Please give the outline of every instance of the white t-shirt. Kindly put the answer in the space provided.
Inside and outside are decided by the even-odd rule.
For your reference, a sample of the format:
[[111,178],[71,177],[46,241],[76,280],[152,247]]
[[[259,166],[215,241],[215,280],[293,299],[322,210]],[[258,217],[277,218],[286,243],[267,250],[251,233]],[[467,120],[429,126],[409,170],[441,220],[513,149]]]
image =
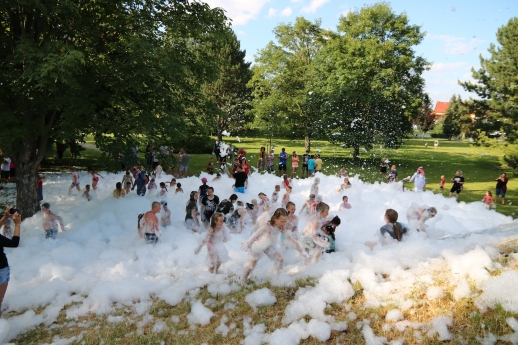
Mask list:
[[[4,171],[10,171],[10,167],[11,159],[9,158],[3,158],[3,160],[1,166],[1,170]],[[6,162],[8,163],[3,163]]]

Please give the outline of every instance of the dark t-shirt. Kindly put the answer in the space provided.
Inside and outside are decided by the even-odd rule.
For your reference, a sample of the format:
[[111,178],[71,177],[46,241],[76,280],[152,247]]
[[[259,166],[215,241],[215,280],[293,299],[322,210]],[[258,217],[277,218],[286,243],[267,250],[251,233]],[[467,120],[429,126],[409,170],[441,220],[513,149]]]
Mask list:
[[216,210],[218,206],[219,202],[219,197],[215,195],[213,196],[213,200],[209,200],[207,196],[202,199],[202,204],[204,205],[205,209],[204,208],[204,213],[214,213]]
[[311,156],[309,154],[306,154],[302,155],[302,164],[304,165],[308,165],[308,162]]
[[223,199],[219,204],[216,211],[222,213],[226,215],[227,214],[233,209],[233,205],[231,201],[228,199]]
[[208,190],[209,186],[205,184],[199,187],[199,197],[202,201],[204,197],[208,195]]
[[508,181],[507,177],[503,182],[501,179],[499,179],[495,182],[497,182],[496,187],[498,189],[506,190],[506,186]]
[[237,172],[233,174],[233,176],[235,179],[235,187],[244,187],[245,185],[245,181],[247,180],[248,176],[243,172]]
[[1,235],[0,236],[0,269],[2,269],[8,267],[8,263],[7,258],[4,252],[4,247],[12,247],[10,248],[18,247],[20,239],[20,237],[18,236],[14,236],[10,239]]
[[197,202],[194,200],[189,200],[186,206],[186,214],[185,219],[193,219],[192,212],[193,209],[195,209],[197,215],[198,211],[197,206]]
[[464,182],[464,177],[460,176],[454,176],[453,181],[453,188],[456,189],[460,189],[462,188],[462,184],[458,182]]
[[180,164],[183,166],[188,166],[189,161],[191,157],[189,154],[183,154],[182,156],[182,160]]
[[279,153],[279,164],[281,164],[286,165],[287,155],[287,153],[286,152],[283,152]]

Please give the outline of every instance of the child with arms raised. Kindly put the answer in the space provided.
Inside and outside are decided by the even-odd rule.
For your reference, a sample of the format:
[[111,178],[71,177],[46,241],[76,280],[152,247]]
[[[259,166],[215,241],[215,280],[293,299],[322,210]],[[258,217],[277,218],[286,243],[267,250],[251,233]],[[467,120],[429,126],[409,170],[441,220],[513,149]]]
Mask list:
[[218,274],[220,265],[228,258],[228,254],[224,244],[226,242],[230,239],[228,230],[224,223],[224,215],[216,211],[211,217],[210,222],[210,226],[204,238],[194,251],[196,255],[200,252],[203,246],[207,245],[208,257],[210,263],[208,272]]

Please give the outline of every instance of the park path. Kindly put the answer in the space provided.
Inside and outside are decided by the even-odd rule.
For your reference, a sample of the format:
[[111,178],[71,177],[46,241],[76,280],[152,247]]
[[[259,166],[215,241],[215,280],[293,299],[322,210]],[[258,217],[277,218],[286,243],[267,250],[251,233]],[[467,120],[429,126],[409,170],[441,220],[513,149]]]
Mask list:
[[86,148],[95,150],[100,152],[100,151],[94,144],[84,143],[82,144],[81,145]]

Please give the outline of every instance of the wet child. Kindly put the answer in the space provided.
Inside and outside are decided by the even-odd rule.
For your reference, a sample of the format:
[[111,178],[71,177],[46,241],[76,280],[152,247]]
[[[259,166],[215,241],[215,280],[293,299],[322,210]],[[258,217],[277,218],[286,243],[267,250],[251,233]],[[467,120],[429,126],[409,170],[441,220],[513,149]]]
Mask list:
[[317,209],[319,205],[319,204],[323,202],[323,197],[321,195],[317,195],[315,198],[315,201],[311,206],[309,213],[312,215],[316,214],[317,213]]
[[68,194],[70,195],[71,191],[74,187],[79,191],[80,191],[80,178],[78,172],[77,173],[73,167],[71,167],[67,170],[72,173],[72,183],[70,187],[69,188]]
[[391,244],[395,240],[399,242],[403,239],[404,234],[408,233],[409,229],[404,223],[397,222],[398,218],[398,212],[392,209],[387,209],[385,213],[384,218],[386,224],[380,228],[380,229],[377,233],[378,238],[378,242],[370,242],[372,241],[365,242],[365,245],[369,247],[372,250],[378,243],[382,243],[384,245]]
[[155,174],[157,178],[160,178],[163,172],[163,169],[160,162],[159,161],[155,169]]
[[280,189],[280,185],[276,185],[275,188],[274,192],[272,194],[271,202],[274,203],[276,203],[278,200]]
[[330,244],[329,248],[325,249],[325,253],[334,253],[335,251],[335,229],[332,225],[328,225],[324,227],[323,232],[327,237],[327,239]]
[[161,191],[160,189],[159,196],[163,197],[167,196],[168,192],[168,190],[167,190],[165,182],[161,182],[160,185]]
[[258,195],[259,199],[261,200],[258,204],[258,212],[259,216],[264,210],[264,208],[265,204],[270,202],[269,198],[267,197],[265,193],[261,192]]
[[253,199],[252,198],[251,203],[253,206],[253,207],[249,213],[252,220],[252,223],[255,224],[258,217],[262,212],[262,209],[261,209],[257,200],[258,199]]
[[344,166],[342,165],[340,170],[339,171],[337,175],[339,176],[337,177],[343,178],[341,177],[345,177],[347,176],[347,172]]
[[216,177],[213,178],[212,181],[216,181],[221,179],[221,175],[222,174],[218,173],[217,172]]
[[[296,242],[298,239],[298,218],[295,214],[296,209],[296,205],[292,202],[291,201],[286,204],[286,209],[288,213],[288,219],[284,226],[284,230],[287,231],[291,232],[291,236]],[[288,242],[286,241],[286,237],[285,235],[281,233],[281,241],[284,245],[287,250],[288,247]]]
[[181,183],[177,183],[176,186],[177,186],[175,190],[175,194],[178,193],[182,193],[184,192],[181,186]]
[[126,196],[124,195],[126,194],[124,189],[122,189],[122,183],[117,181],[115,190],[113,192],[113,197],[118,198]]
[[282,185],[285,190],[286,188],[286,187],[291,185],[291,181],[293,180],[289,179],[287,174],[284,174],[283,177]]
[[157,186],[154,178],[151,178],[151,179],[148,185],[147,186],[148,191],[151,193],[157,190]]
[[292,190],[292,187],[288,185],[287,187],[286,185],[286,190],[285,194],[284,194],[281,202],[281,206],[282,208],[286,208],[286,206],[290,200],[290,194]]
[[347,177],[344,178],[344,183],[340,185],[340,187],[338,191],[339,192],[346,191],[344,190],[348,189],[352,187],[352,185]]
[[88,166],[87,171],[88,169],[88,173],[92,176],[92,187],[95,191],[97,188],[97,184],[99,180],[99,177],[104,178],[104,177],[95,171],[92,166]]
[[316,263],[324,250],[329,248],[330,244],[321,232],[322,224],[327,221],[329,212],[329,206],[322,202],[319,204],[315,214],[307,224],[303,230],[299,242],[302,248],[304,249],[311,259],[311,263]]
[[83,193],[83,197],[84,197],[89,201],[91,200],[90,191],[90,185],[87,184],[85,187],[85,189]]
[[487,191],[482,201],[487,209],[489,209],[494,201],[492,196],[492,192],[491,191]]
[[[122,179],[122,185],[126,188],[128,181],[130,184],[130,188],[133,183],[133,177],[132,177],[130,172],[128,171],[126,171],[126,172]],[[126,194],[129,194],[129,190],[126,189]]]
[[170,187],[176,187],[176,185],[177,183],[175,178],[173,177],[170,182]]
[[352,207],[352,205],[348,203],[348,198],[347,196],[343,196],[342,201],[344,201],[340,204],[339,209],[340,212],[346,209],[351,209]]
[[131,182],[126,182],[125,185],[125,193],[127,196],[130,192],[132,184]]
[[210,222],[210,226],[205,236],[200,244],[196,248],[193,252],[197,255],[201,250],[203,246],[207,245],[208,258],[210,263],[208,272],[218,274],[220,265],[228,259],[228,253],[225,247],[224,243],[229,241],[230,237],[227,228],[224,223],[224,215],[216,211],[211,217]]
[[313,185],[312,185],[310,190],[310,194],[318,195],[319,191],[319,188],[320,178],[316,177],[318,178],[315,178]]
[[424,224],[427,219],[434,218],[437,214],[437,209],[434,207],[423,206],[419,206],[415,203],[412,203],[407,211],[407,214],[406,214],[408,222],[410,228],[414,228],[421,232],[426,232],[425,224]]
[[171,224],[171,220],[170,217],[171,213],[167,206],[167,202],[165,201],[161,201],[162,208],[160,214],[161,212],[161,225],[164,227],[166,227],[170,225]]
[[305,201],[305,202],[299,213],[299,215],[302,214],[302,213],[304,210],[306,214],[309,214],[311,212],[311,208],[313,204],[315,201],[315,196],[314,194],[310,194],[309,199]]

